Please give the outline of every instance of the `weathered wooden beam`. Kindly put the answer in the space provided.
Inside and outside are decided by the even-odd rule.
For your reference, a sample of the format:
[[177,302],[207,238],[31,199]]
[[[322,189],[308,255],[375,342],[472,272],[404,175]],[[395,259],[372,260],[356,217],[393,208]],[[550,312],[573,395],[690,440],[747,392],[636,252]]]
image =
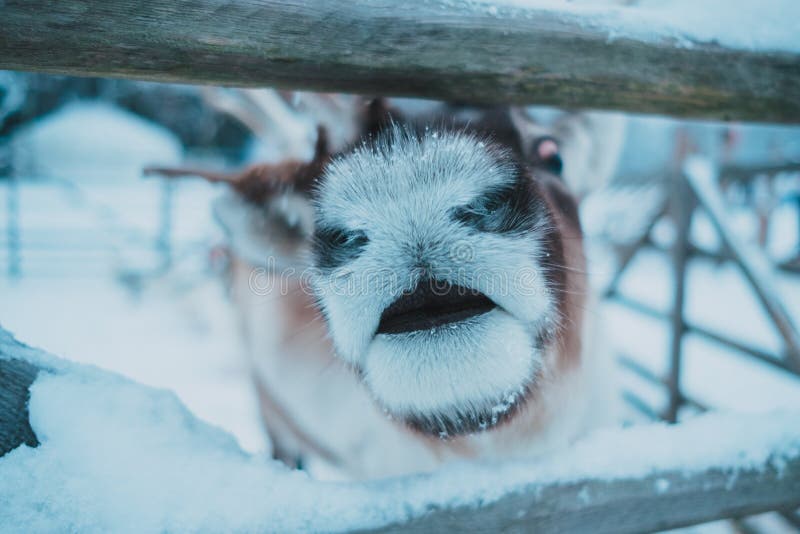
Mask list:
[[773,501],[800,502],[800,458],[790,461],[789,468],[740,471],[737,478],[724,470],[709,470],[694,476],[680,470],[658,472],[642,478],[590,479],[550,485],[532,485],[517,493],[510,494],[493,503],[482,507],[462,506],[433,510],[408,522],[380,529],[374,532],[532,532],[543,533],[584,532],[618,534],[661,531],[723,518],[741,517],[774,509]]
[[254,86],[436,98],[458,101],[532,103],[574,108],[597,108],[681,116],[773,122],[800,122],[800,55],[796,50],[735,48],[660,29],[627,33],[614,26],[625,18],[625,12],[594,13],[566,12],[543,8],[494,5],[456,0],[412,0],[404,2],[385,0],[5,0],[0,3],[0,68],[89,76],[123,77],[159,81]]

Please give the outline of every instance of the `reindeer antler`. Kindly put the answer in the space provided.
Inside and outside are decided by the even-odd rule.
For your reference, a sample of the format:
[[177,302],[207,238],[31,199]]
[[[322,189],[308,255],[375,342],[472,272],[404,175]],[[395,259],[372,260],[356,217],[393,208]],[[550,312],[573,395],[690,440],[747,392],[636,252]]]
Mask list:
[[229,172],[177,167],[146,167],[143,172],[147,177],[156,175],[168,178],[198,177],[213,183],[227,183],[245,199],[255,204],[261,204],[276,194],[290,189],[306,194],[310,193],[313,184],[323,171],[330,158],[329,145],[327,131],[322,127],[318,127],[314,155],[311,161],[305,162],[293,159],[275,164],[255,164],[238,171]]

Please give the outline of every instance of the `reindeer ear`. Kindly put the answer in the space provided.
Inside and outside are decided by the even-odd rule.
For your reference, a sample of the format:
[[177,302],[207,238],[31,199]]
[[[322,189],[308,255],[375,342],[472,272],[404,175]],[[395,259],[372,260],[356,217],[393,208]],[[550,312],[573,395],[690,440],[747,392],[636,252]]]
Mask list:
[[552,130],[536,121],[524,108],[516,107],[510,107],[509,112],[512,123],[518,134],[521,148],[527,164],[532,167],[545,170],[555,175],[561,176],[563,165],[561,155],[561,143],[556,137],[552,136]]
[[530,152],[531,165],[535,167],[541,168],[557,176],[561,176],[563,168],[563,162],[561,155],[560,144],[555,138],[545,135],[536,139],[531,143]]

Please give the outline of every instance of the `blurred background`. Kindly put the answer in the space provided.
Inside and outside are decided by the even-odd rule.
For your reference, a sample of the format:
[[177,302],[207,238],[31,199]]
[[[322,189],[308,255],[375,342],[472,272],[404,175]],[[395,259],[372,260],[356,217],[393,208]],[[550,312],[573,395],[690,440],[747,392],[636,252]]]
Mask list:
[[[232,297],[232,263],[247,255],[217,206],[231,193],[225,184],[142,176],[147,165],[232,169],[256,162],[275,161],[289,154],[302,158],[306,140],[314,133],[313,98],[307,95],[5,72],[0,71],[0,324],[24,342],[68,358],[114,370],[144,383],[174,390],[196,415],[233,433],[247,451],[269,453],[270,446],[262,428],[248,343]],[[609,169],[607,182],[582,190],[581,216],[588,239],[589,272],[603,303],[592,313],[601,314],[620,368],[620,397],[626,402],[625,423],[654,419],[674,420],[709,409],[761,411],[800,406],[800,369],[791,354],[800,315],[800,127],[676,121],[662,117],[580,113],[593,124],[579,146],[588,147],[613,133],[620,142],[602,145]],[[527,111],[544,128],[558,129],[575,113],[534,107]],[[749,529],[798,528],[796,512],[750,520]],[[696,155],[720,170],[708,181],[694,175],[687,180],[681,164]],[[577,164],[565,153],[565,169]]]

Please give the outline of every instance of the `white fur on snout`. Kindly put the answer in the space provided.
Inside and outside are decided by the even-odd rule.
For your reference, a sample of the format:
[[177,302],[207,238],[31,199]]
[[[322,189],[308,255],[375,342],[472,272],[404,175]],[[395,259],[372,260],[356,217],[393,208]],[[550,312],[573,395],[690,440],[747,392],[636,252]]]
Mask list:
[[[548,323],[553,306],[542,264],[546,263],[540,242],[548,229],[534,223],[526,234],[483,233],[458,222],[452,213],[488,190],[510,184],[514,177],[514,167],[471,135],[431,133],[419,141],[397,130],[378,143],[378,149],[362,148],[330,165],[318,191],[316,225],[362,231],[369,239],[356,257],[336,269],[319,273],[313,281],[339,357],[360,366],[373,396],[391,412],[425,415],[451,409],[463,414],[484,411],[506,395],[516,394],[532,377],[541,361],[533,345],[534,336]],[[375,335],[384,309],[404,292],[431,278],[482,291],[501,308],[469,320],[428,331],[391,335]]]
[[505,312],[496,309],[468,320],[426,331],[390,335],[379,334],[371,344],[363,367],[365,380],[377,401],[392,414],[401,417],[405,415],[434,414],[455,417],[469,412],[480,414],[490,411],[500,398],[521,393],[525,386],[533,377],[542,360],[533,347],[530,335],[522,324]]

